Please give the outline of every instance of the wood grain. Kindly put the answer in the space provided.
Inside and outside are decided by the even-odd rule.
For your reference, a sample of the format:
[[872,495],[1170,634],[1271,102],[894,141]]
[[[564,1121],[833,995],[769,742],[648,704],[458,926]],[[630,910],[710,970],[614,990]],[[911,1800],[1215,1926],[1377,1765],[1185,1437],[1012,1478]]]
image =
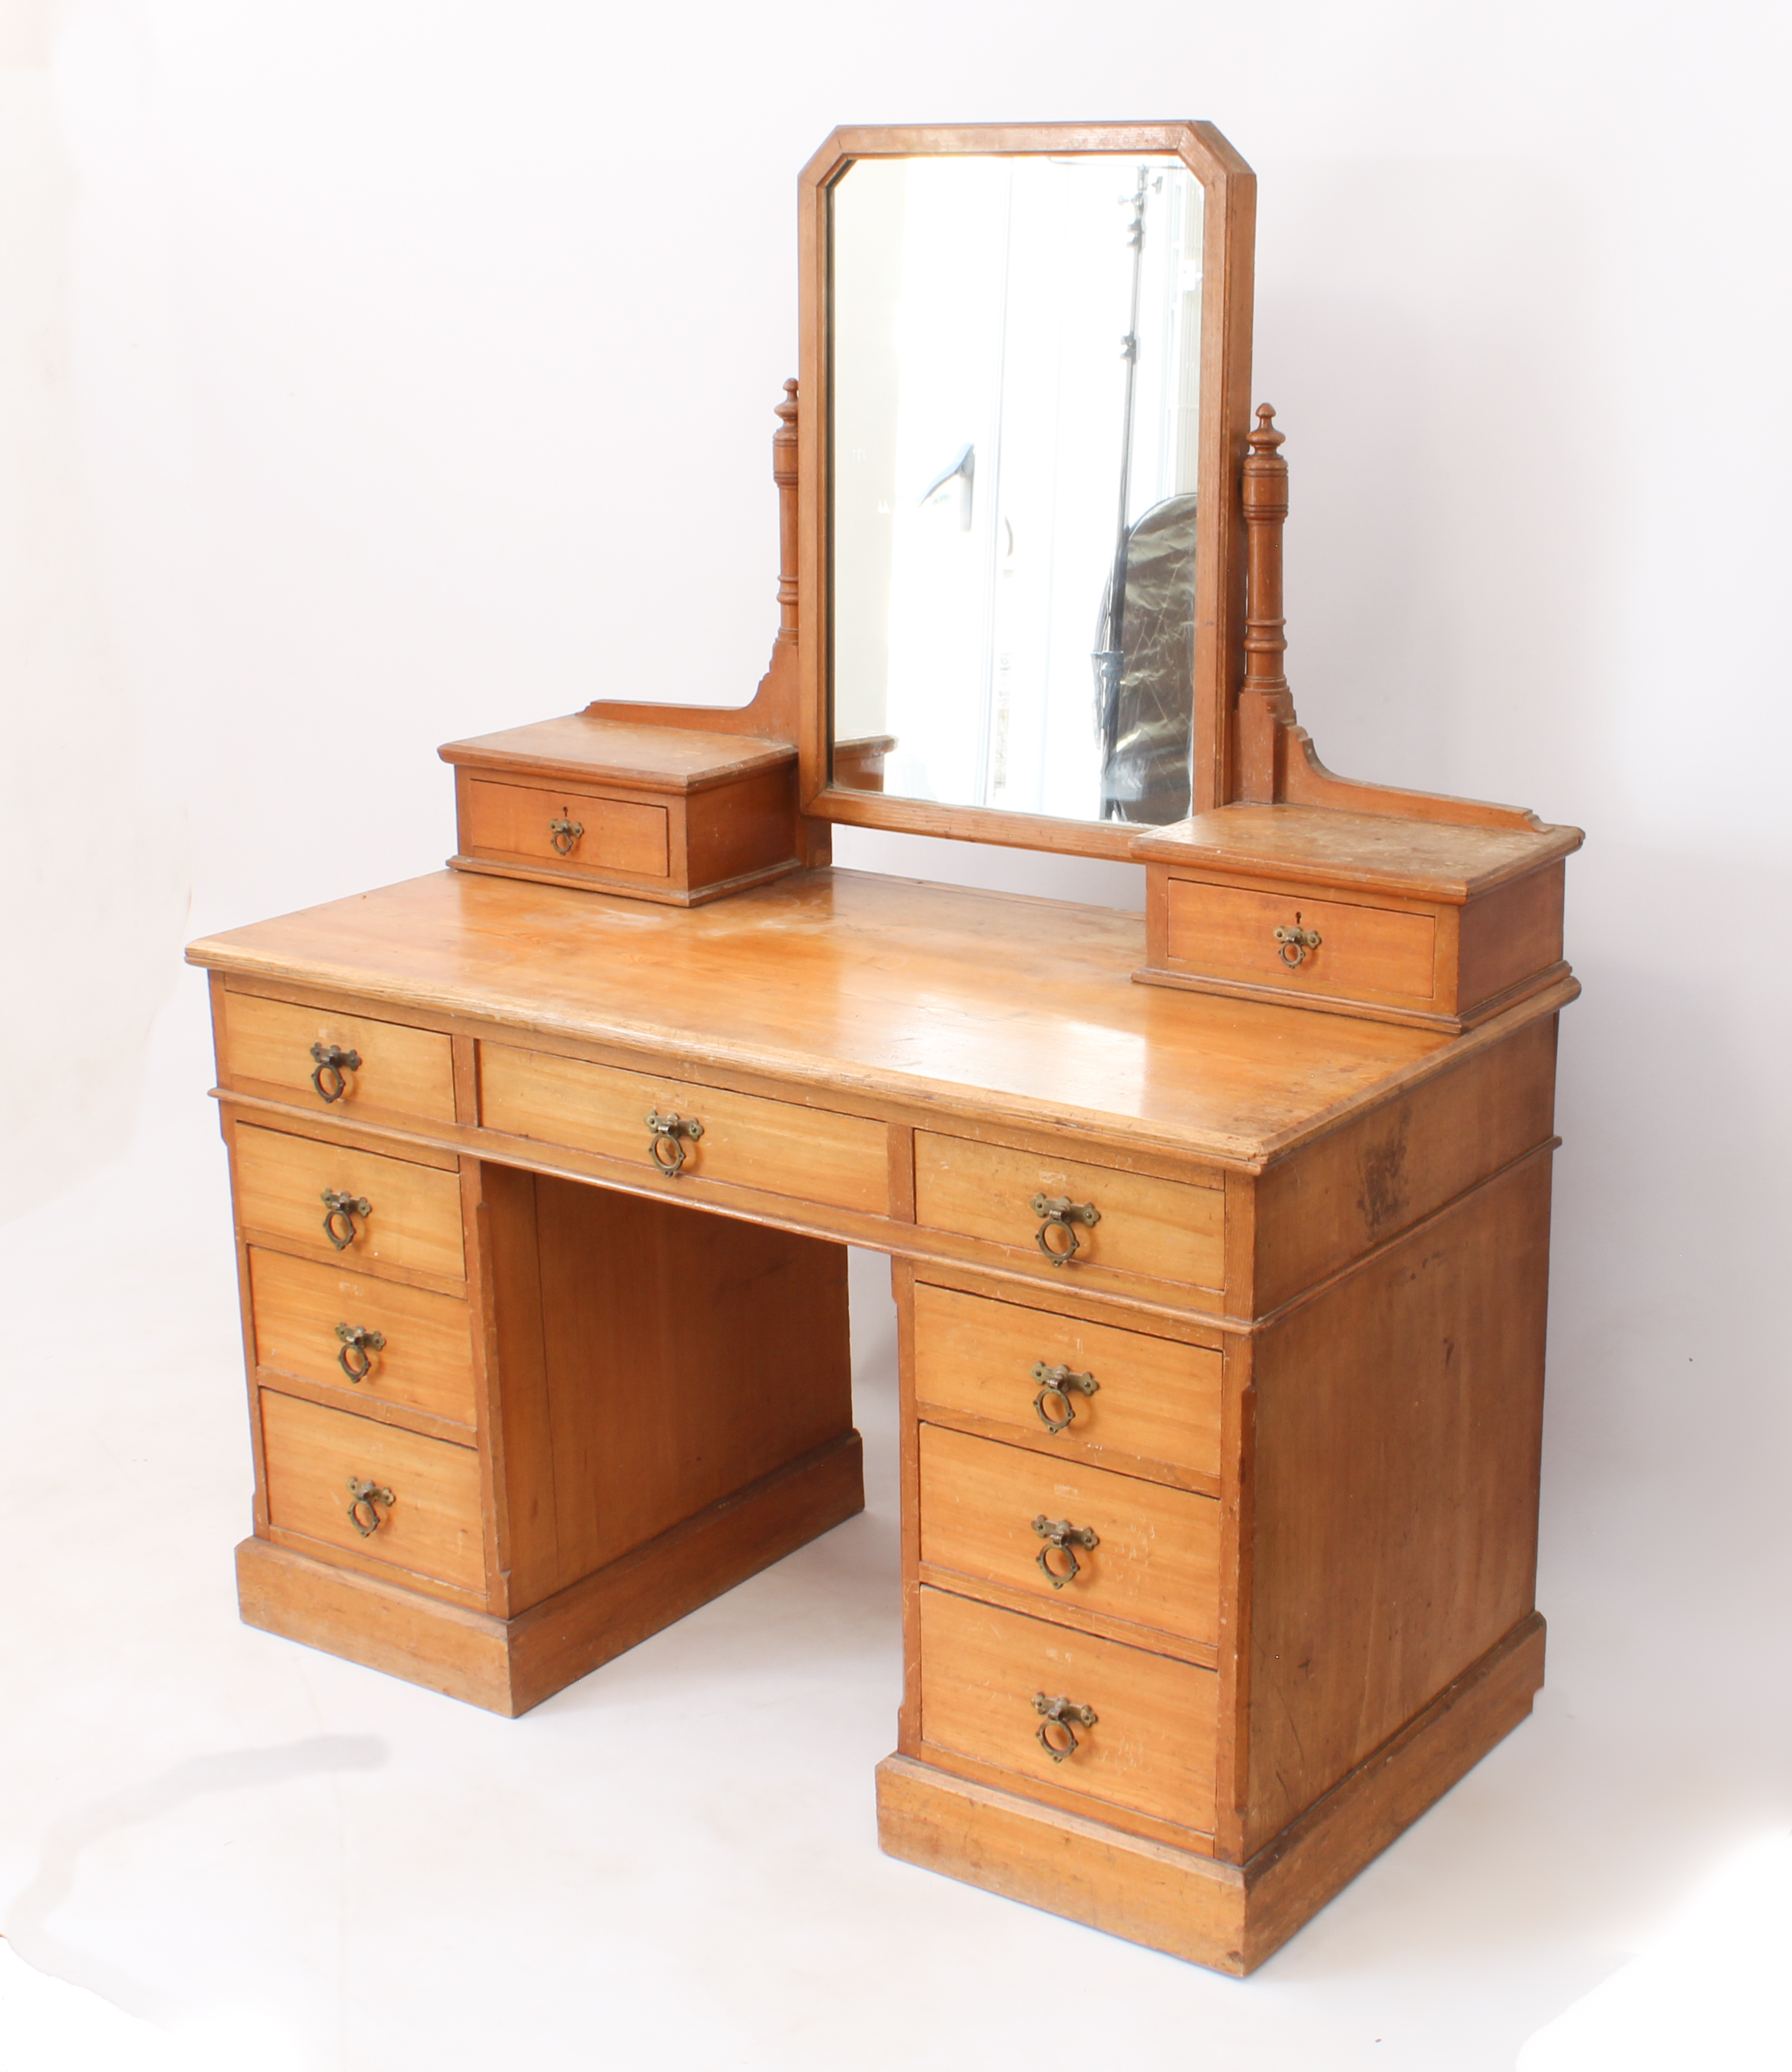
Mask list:
[[355,1218],[357,1235],[341,1254],[345,1264],[409,1268],[442,1276],[462,1276],[464,1272],[458,1176],[348,1145],[240,1123],[234,1132],[238,1216],[245,1231],[291,1240],[314,1252],[331,1249],[323,1228],[325,1190],[368,1199],[372,1213]]
[[[217,1031],[220,1084],[265,1098],[292,1102],[339,1120],[401,1118],[452,1120],[454,1112],[450,1038],[446,1034],[226,989],[220,999]],[[325,1102],[314,1084],[313,1044],[333,1045],[360,1055],[360,1065],[343,1073],[342,1093],[335,1102]]]
[[[1037,1449],[1053,1457],[1219,1492],[1221,1356],[1206,1348],[923,1283],[915,1285],[913,1299],[917,1400],[923,1416]],[[1092,1375],[1098,1392],[1067,1397],[1074,1422],[1054,1435],[1033,1407],[1040,1387],[1031,1371],[1038,1363]]]
[[[1033,1599],[1042,1617],[1067,1606],[1210,1644],[1216,1639],[1219,1506],[1210,1497],[1138,1481],[1098,1467],[1050,1462],[1030,1452],[923,1423],[919,1432],[920,1559],[977,1583],[994,1582]],[[1076,1550],[1079,1572],[1062,1585],[1048,1580],[1038,1563],[1045,1544],[1031,1523],[1040,1515],[1095,1531],[1099,1544]],[[1067,1572],[1067,1559],[1051,1554],[1054,1573]]]
[[[1429,914],[1347,903],[1296,890],[1268,892],[1171,876],[1168,886],[1168,954],[1172,960],[1215,973],[1272,984],[1297,994],[1305,991],[1395,995],[1418,1003],[1434,997],[1436,923]],[[1274,933],[1276,927],[1307,928],[1321,938],[1296,967],[1286,964]]]
[[[568,786],[552,791],[474,776],[467,784],[467,813],[460,845],[470,853],[573,870],[663,878],[668,873],[668,814],[664,805],[605,797]],[[564,853],[554,846],[553,826],[557,820],[582,830]]]

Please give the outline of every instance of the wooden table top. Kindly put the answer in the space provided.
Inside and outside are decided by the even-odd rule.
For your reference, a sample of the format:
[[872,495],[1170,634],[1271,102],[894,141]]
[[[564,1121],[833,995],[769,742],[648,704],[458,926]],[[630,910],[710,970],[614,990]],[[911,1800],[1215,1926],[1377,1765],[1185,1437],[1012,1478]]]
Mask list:
[[1039,1127],[1116,1133],[1157,1148],[1254,1166],[1329,1124],[1573,996],[1571,980],[1465,1037],[1130,982],[1144,956],[1143,917],[1111,910],[842,870],[824,870],[690,909],[479,874],[442,872],[199,941],[187,954],[200,965],[492,1024],[666,1054],[671,1065],[763,1075],[815,1091],[849,1092]]

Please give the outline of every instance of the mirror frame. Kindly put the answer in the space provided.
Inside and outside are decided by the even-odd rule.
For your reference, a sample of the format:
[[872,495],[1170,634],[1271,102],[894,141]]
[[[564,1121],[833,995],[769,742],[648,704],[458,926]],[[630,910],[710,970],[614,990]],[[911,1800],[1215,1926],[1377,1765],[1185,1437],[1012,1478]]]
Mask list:
[[799,405],[798,471],[799,767],[803,814],[820,820],[1044,850],[1124,859],[1145,827],[910,800],[832,784],[829,319],[831,190],[857,161],[878,158],[965,155],[1173,154],[1200,182],[1204,193],[1198,491],[1201,508],[1218,516],[1198,531],[1193,658],[1192,812],[1202,813],[1230,797],[1234,711],[1244,668],[1245,567],[1240,486],[1249,420],[1256,186],[1252,170],[1209,122],[840,127],[831,134],[799,175]]

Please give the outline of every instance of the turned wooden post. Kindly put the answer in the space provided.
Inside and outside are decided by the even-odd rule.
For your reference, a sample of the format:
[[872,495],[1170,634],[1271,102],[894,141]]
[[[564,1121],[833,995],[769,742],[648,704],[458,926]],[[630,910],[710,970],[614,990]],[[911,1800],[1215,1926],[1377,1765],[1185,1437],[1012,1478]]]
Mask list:
[[795,643],[799,637],[798,538],[798,381],[791,378],[784,384],[785,398],[775,409],[780,422],[773,438],[773,472],[779,497],[780,561],[778,590],[780,617],[777,640],[782,643]]
[[1272,406],[1260,405],[1243,467],[1243,503],[1247,540],[1247,608],[1245,643],[1246,673],[1239,697],[1238,718],[1238,798],[1246,803],[1274,804],[1279,791],[1281,729],[1294,719],[1293,705],[1281,661],[1286,648],[1283,611],[1283,529],[1289,508],[1287,463],[1279,453],[1285,436],[1274,428]]

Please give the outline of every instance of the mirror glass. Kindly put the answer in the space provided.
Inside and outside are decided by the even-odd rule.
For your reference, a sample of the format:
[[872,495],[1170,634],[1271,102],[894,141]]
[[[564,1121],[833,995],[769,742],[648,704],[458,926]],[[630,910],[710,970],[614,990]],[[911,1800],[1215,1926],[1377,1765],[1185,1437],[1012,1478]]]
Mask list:
[[1139,154],[861,158],[834,183],[829,199],[831,693],[834,783],[921,800],[1083,820],[1163,825],[1190,812],[1203,192],[1198,179],[1175,157]]

